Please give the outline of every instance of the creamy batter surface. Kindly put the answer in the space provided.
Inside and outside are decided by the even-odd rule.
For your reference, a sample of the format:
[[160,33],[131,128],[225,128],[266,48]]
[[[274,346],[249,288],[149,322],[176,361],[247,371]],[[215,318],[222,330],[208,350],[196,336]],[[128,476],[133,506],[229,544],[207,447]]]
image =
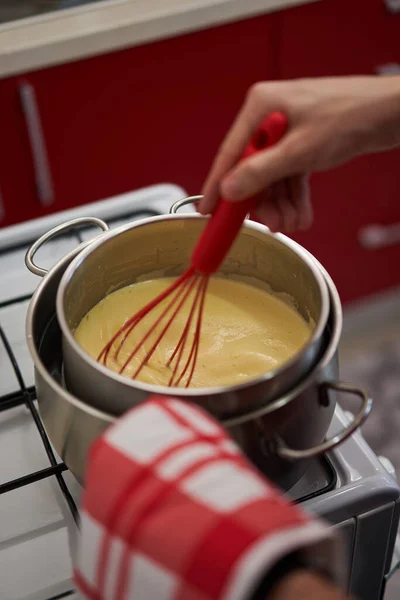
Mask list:
[[[227,386],[245,382],[279,367],[301,349],[311,335],[311,327],[292,307],[274,295],[245,283],[214,277],[209,282],[204,308],[199,349],[196,367],[190,387]],[[89,311],[75,331],[75,339],[88,354],[97,359],[102,349],[117,331],[131,316],[165,289],[173,280],[168,277],[134,284],[111,293]],[[193,297],[190,296],[159,343],[152,357],[137,377],[140,381],[157,385],[168,385],[173,368],[166,365],[178,342],[187,321]],[[138,324],[124,343],[116,361],[115,354],[116,342],[108,357],[107,366],[118,372],[132,350],[146,333],[166,306],[165,300]],[[155,333],[146,341],[124,371],[124,375],[131,377],[163,329],[160,325]],[[193,338],[196,323],[193,319],[189,336],[181,361],[185,364]],[[179,385],[185,386],[185,376]]]

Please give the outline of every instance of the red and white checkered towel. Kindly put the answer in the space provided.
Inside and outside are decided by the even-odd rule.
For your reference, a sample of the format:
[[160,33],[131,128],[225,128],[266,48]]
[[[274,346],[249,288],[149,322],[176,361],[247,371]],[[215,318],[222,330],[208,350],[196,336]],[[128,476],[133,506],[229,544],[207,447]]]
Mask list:
[[279,559],[296,550],[302,549],[309,563],[315,562],[332,572],[338,549],[330,528],[306,515],[300,508],[292,505],[254,469],[222,427],[200,409],[176,399],[159,398],[151,399],[123,416],[96,441],[91,449],[81,510],[81,524],[75,566],[75,581],[83,597],[96,600],[242,600],[249,597],[263,577]]

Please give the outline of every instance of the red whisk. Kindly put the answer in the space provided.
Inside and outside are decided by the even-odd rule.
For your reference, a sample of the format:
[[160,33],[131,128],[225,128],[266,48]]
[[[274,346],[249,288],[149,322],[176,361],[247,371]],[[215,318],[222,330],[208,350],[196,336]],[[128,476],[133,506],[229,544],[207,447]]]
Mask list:
[[[254,209],[256,202],[255,197],[239,202],[231,202],[221,199],[199,238],[191,257],[191,266],[164,291],[135,314],[119,329],[102,350],[97,359],[105,365],[112,349],[116,345],[113,356],[114,360],[117,361],[122,348],[136,326],[156,307],[167,298],[171,297],[167,305],[148,330],[131,351],[119,370],[121,374],[157,328],[161,326],[161,331],[156,338],[133,374],[134,380],[148,363],[160,342],[191,293],[194,297],[185,326],[172,354],[166,364],[171,373],[168,385],[177,387],[182,382],[186,374],[185,388],[189,386],[195,370],[199,347],[203,309],[209,277],[217,271],[233,243],[247,214]],[[267,117],[258,129],[242,155],[241,160],[269,147],[278,142],[286,132],[288,122],[286,116],[279,112],[274,112]],[[187,344],[192,321],[195,325],[190,347],[186,360],[182,361],[183,354]]]

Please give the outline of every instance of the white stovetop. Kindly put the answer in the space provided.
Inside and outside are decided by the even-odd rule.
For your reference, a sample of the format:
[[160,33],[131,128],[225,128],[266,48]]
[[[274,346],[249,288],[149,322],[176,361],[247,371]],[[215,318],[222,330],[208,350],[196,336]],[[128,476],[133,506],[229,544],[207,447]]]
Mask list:
[[67,9],[0,25],[0,77],[6,76],[74,60],[125,47],[130,47],[155,40],[241,19],[319,0],[103,0],[90,5]]
[[[55,479],[51,477],[0,495],[0,600],[42,600],[72,590],[70,546],[75,530],[74,522]],[[28,301],[25,297],[33,291],[40,280],[27,272],[23,262],[27,237],[37,237],[49,228],[72,217],[95,215],[107,220],[113,217],[118,220],[114,227],[128,219],[127,212],[152,207],[165,213],[173,202],[185,196],[184,190],[176,186],[163,184],[141,190],[5,229],[0,230],[0,302],[5,303],[0,310],[0,322],[18,363],[26,386],[33,386],[33,366],[26,343],[24,325]],[[310,510],[327,517],[333,506],[338,509],[347,502],[347,496],[369,498],[369,491],[396,484],[358,432],[333,453],[332,457],[338,465],[338,490],[333,490],[314,501],[310,500],[304,506]],[[0,482],[6,482],[50,466],[42,442],[27,408],[22,405],[0,412]],[[41,266],[49,266],[78,244],[78,240],[72,235],[66,238],[50,241],[37,258]],[[4,346],[0,343],[0,396],[18,391],[19,386]],[[338,406],[328,434],[333,436],[348,423],[348,416]],[[63,476],[72,496],[78,501],[81,488],[68,471]],[[20,247],[14,249],[8,248],[12,242]],[[69,600],[78,600],[78,595],[70,595]],[[19,297],[20,301],[11,303],[12,297]]]

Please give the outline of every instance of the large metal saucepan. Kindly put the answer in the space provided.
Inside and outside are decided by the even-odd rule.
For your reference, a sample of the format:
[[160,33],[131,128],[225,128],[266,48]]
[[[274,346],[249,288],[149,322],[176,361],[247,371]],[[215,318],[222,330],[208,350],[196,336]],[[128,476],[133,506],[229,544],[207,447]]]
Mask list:
[[[307,460],[332,449],[350,436],[361,424],[370,413],[372,401],[362,390],[337,381],[338,375],[337,349],[342,327],[341,306],[335,286],[326,271],[309,255],[311,261],[323,277],[329,291],[329,317],[321,337],[320,350],[312,365],[292,388],[272,401],[264,403],[253,410],[249,409],[249,404],[238,413],[228,418],[219,417],[248,455],[265,473],[284,489],[289,489],[299,478],[307,466]],[[75,258],[82,255],[82,251],[93,242],[82,244],[54,266],[42,281],[31,300],[27,317],[27,339],[35,367],[35,379],[40,412],[51,441],[60,455],[79,480],[83,481],[86,458],[90,443],[116,418],[110,411],[102,411],[82,400],[82,395],[70,393],[63,384],[61,375],[63,358],[62,335],[56,313],[56,298],[62,277]],[[324,441],[335,407],[337,390],[347,392],[361,399],[361,408],[352,422],[339,434],[332,439]],[[43,276],[47,271],[32,264],[33,256],[40,245],[63,230],[71,227],[71,222],[51,231],[35,243],[27,254],[27,263],[31,271]],[[97,223],[106,228],[98,219],[74,220],[73,225]]]

